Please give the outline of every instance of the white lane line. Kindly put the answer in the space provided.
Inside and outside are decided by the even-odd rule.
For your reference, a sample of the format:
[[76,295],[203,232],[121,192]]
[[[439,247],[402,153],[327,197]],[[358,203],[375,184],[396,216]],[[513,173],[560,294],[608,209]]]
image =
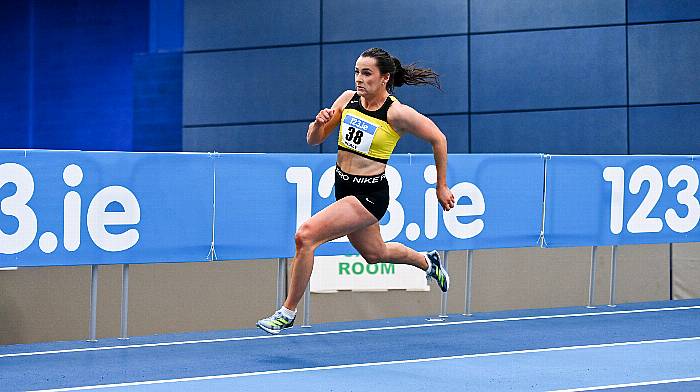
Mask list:
[[589,387],[570,389],[554,390],[548,392],[575,392],[594,391],[624,388],[641,386],[645,386],[676,383],[696,381],[700,381],[700,377],[693,377],[689,378],[670,379],[650,381],[633,383],[609,385],[603,386]]
[[280,374],[342,369],[402,364],[431,362],[449,360],[502,356],[576,350],[657,344],[696,341],[700,341],[700,337],[625,342],[589,345],[582,345],[512,351],[486,353],[416,359],[351,364],[304,368],[300,368],[220,375],[173,379],[156,380],[136,382],[97,385],[45,390],[38,390],[33,392],[58,392],[88,390],[151,385],[224,379]]
[[84,348],[31,352],[4,354],[0,354],[0,359],[17,357],[86,352],[159,347],[213,343],[232,342],[254,340],[299,337],[329,335],[381,331],[436,327],[459,325],[523,321],[600,316],[636,314],[700,309],[700,305],[692,306],[669,308],[644,309],[606,312],[551,315],[475,320],[469,320],[450,322],[395,326],[327,331],[292,334],[266,335],[243,337],[185,341],[129,345]]

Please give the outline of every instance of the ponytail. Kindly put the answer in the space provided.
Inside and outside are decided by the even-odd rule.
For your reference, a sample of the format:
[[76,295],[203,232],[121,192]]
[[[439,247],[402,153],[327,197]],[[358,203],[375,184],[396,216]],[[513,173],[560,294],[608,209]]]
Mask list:
[[441,90],[439,75],[429,68],[419,68],[413,63],[403,67],[398,58],[392,57],[396,70],[390,79],[390,83],[392,87],[400,87],[403,85],[420,85],[424,84],[431,85]]

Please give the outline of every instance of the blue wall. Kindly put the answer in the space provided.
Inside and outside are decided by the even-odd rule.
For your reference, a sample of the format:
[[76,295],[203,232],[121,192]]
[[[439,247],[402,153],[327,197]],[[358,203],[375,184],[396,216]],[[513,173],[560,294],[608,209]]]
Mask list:
[[[682,0],[468,0],[446,0],[433,7],[420,0],[402,1],[400,7],[388,0],[304,0],[291,3],[271,1],[247,2],[185,0],[183,128],[183,149],[197,151],[335,152],[335,137],[330,137],[320,148],[304,145],[305,129],[320,108],[329,106],[343,90],[353,88],[353,64],[362,49],[381,45],[402,60],[431,67],[440,73],[444,92],[428,87],[404,87],[396,90],[397,98],[432,118],[448,136],[449,152],[538,152],[575,154],[700,153],[700,24],[700,7],[697,2]],[[402,152],[430,152],[430,146],[408,135],[396,148]]]
[[0,63],[0,103],[0,148],[22,148],[27,146],[30,140],[31,114],[31,97],[29,88],[31,76],[30,46],[31,30],[28,22],[30,15],[30,7],[26,4],[12,4],[8,2],[0,2],[0,51],[3,59]]
[[146,51],[148,47],[148,4],[141,1],[38,1],[3,2],[0,8],[3,36],[9,33],[9,40],[3,39],[3,59],[9,58],[0,65],[0,72],[3,76],[3,91],[8,86],[7,94],[0,96],[2,119],[2,135],[0,147],[101,150],[132,150],[132,53]]
[[[0,1],[0,86],[0,148],[34,148],[103,150],[171,151],[335,152],[334,137],[320,146],[306,146],[303,137],[318,109],[329,106],[344,89],[353,89],[353,61],[363,49],[381,45],[403,60],[432,68],[441,74],[443,92],[431,87],[404,87],[396,90],[397,98],[432,118],[448,136],[450,152],[531,152],[596,154],[659,153],[700,154],[700,6],[697,0],[443,0],[435,7],[418,0],[395,1],[383,0],[301,0],[296,2],[211,0]],[[430,146],[408,135],[396,148],[401,152],[428,152]]]
[[[0,71],[0,148],[22,148],[94,150],[179,151],[182,145],[182,0],[121,0],[91,1],[85,0],[59,1],[39,0],[0,2],[0,50],[3,54]],[[176,51],[169,57],[165,51]]]

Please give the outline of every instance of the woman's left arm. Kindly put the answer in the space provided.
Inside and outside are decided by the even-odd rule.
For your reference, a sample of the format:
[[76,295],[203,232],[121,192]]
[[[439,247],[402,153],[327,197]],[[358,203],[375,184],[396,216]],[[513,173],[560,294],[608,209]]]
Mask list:
[[437,182],[436,187],[438,199],[444,210],[447,211],[454,207],[454,197],[448,186],[446,181],[447,161],[447,139],[434,122],[414,109],[406,105],[401,104],[395,105],[390,108],[388,119],[392,126],[401,132],[410,133],[428,142],[432,145],[437,174]]

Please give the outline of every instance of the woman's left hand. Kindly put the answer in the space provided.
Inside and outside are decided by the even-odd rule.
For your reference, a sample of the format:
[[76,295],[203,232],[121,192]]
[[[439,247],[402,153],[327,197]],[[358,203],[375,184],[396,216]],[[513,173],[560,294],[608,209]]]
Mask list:
[[454,207],[455,203],[454,196],[449,188],[445,185],[446,186],[437,186],[437,198],[443,209],[443,210],[448,211]]

